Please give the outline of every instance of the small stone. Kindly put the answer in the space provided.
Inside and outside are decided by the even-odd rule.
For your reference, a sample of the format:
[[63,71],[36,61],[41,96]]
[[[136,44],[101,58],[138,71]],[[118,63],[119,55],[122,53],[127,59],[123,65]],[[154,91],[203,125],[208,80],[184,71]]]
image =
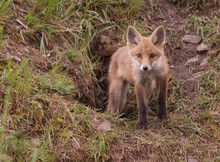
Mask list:
[[207,44],[203,43],[201,43],[197,48],[197,53],[200,54],[207,52],[209,50],[209,46]]
[[202,40],[199,36],[193,35],[184,35],[184,37],[182,38],[184,42],[193,44],[197,44],[201,42]]
[[170,65],[170,68],[173,69],[176,67],[174,65]]
[[109,121],[105,120],[98,126],[99,131],[100,130],[109,131],[111,130],[111,125]]

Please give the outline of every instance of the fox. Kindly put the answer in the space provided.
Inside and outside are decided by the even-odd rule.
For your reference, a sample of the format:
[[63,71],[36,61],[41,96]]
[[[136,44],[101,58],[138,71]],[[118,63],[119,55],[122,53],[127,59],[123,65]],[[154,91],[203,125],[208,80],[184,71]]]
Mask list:
[[108,71],[109,77],[109,85],[108,102],[107,111],[111,114],[116,116],[124,113],[127,96],[128,89],[130,85],[133,85],[135,93],[138,113],[137,125],[141,128],[148,126],[148,114],[152,111],[147,105],[147,99],[152,93],[156,88],[158,92],[158,113],[157,115],[160,120],[168,119],[167,104],[167,96],[169,73],[169,67],[167,59],[164,53],[164,48],[166,36],[165,29],[163,25],[159,25],[153,32],[150,36],[145,37],[140,34],[135,27],[129,25],[126,33],[127,45],[120,48],[112,55]]

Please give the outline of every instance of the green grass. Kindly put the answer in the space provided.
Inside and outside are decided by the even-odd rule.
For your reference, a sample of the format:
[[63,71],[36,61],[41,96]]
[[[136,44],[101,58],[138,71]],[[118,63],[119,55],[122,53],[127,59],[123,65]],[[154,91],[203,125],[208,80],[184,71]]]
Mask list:
[[[47,141],[41,142],[43,141],[38,141],[39,143],[38,145],[37,141],[38,139],[24,137],[24,136],[11,132],[13,133],[6,133],[2,135],[1,140],[4,140],[4,142],[1,142],[1,150],[3,150],[3,154],[1,151],[0,160],[4,162],[9,161],[40,161],[54,161],[56,158],[56,154],[52,155],[52,153],[48,154],[49,153],[47,149],[46,150],[47,142]],[[9,156],[13,154],[13,157]]]
[[[108,159],[107,151],[108,152],[107,140],[103,137],[101,141],[99,139],[101,136],[99,131],[95,131],[95,125],[90,122],[92,110],[79,103],[73,103],[71,99],[67,100],[63,97],[73,95],[75,88],[71,81],[70,77],[60,67],[56,66],[50,71],[47,74],[41,75],[36,74],[29,65],[27,60],[18,65],[12,61],[8,61],[2,68],[4,68],[4,75],[1,76],[1,82],[4,86],[4,94],[3,105],[3,112],[1,115],[0,140],[0,157],[1,161],[55,161],[61,157],[57,155],[61,156],[59,151],[65,151],[66,147],[71,147],[73,139],[77,145],[79,141],[87,141],[84,146],[88,149],[89,155],[89,159],[97,161]],[[77,154],[72,153],[71,148],[67,156],[77,156]],[[83,157],[79,156],[80,160]],[[90,135],[92,137],[87,139]]]
[[[50,159],[56,157],[52,152],[49,157],[47,150],[48,140],[49,139],[38,142],[40,143],[38,147],[33,147],[30,140],[34,137],[27,136],[29,137],[24,136],[24,132],[31,129],[42,132],[46,131],[50,126],[47,122],[51,121],[45,121],[49,114],[48,109],[43,110],[44,103],[48,101],[47,99],[48,97],[46,92],[42,93],[42,89],[47,89],[52,90],[60,94],[65,95],[69,95],[74,93],[74,87],[72,83],[66,78],[65,74],[60,72],[57,67],[53,68],[49,74],[51,75],[46,75],[40,76],[34,75],[34,71],[30,68],[28,64],[28,59],[19,65],[16,64],[9,60],[6,67],[5,65],[4,75],[1,76],[1,82],[4,86],[5,91],[4,95],[3,106],[3,110],[1,124],[1,132],[0,136],[1,140],[0,149],[1,158],[4,162],[12,159],[16,161],[21,161],[25,160],[32,161],[41,160],[46,161],[50,161]],[[9,128],[8,126],[9,122],[11,123]],[[41,138],[44,138],[45,135],[42,135]],[[15,156],[11,157],[12,153]]]
[[90,146],[89,151],[90,157],[96,161],[105,161],[110,159],[109,155],[108,154],[109,150],[108,149],[108,145],[107,141],[105,137],[99,136],[101,137],[97,137],[97,139],[94,139],[91,143],[91,148]]
[[70,95],[74,93],[75,89],[75,88],[72,82],[66,73],[59,69],[59,67],[54,67],[48,74],[40,76],[39,77],[39,89],[42,90],[46,89],[50,91],[55,91],[59,93],[61,95]]
[[0,46],[1,48],[4,44],[3,35],[3,31],[4,27],[2,26],[0,26]]
[[[108,30],[118,28],[116,29],[125,30],[128,24],[138,24],[139,29],[143,29],[143,25],[134,20],[136,13],[145,5],[143,0],[134,1],[132,0],[125,1],[123,0],[119,1],[93,0],[77,3],[73,0],[69,1],[47,0],[38,0],[36,1],[31,1],[29,10],[27,10],[27,14],[25,17],[25,23],[28,27],[28,29],[23,29],[20,31],[22,38],[18,35],[19,40],[26,43],[37,42],[38,44],[38,49],[40,50],[41,54],[47,57],[54,48],[59,46],[64,42],[62,49],[57,50],[66,55],[66,51],[70,49],[77,52],[77,60],[81,65],[79,67],[86,78],[90,78],[90,82],[94,82],[98,85],[95,72],[99,65],[98,61],[99,57],[91,53],[91,43],[95,37],[97,37]],[[74,61],[69,57],[70,61]]]
[[[143,34],[149,34],[144,23],[138,18],[144,9],[152,11],[157,8],[157,2],[140,0],[136,1],[132,0],[94,0],[82,1],[46,0],[23,1],[24,5],[10,1],[4,1],[0,2],[1,11],[0,16],[0,41],[3,45],[7,38],[7,46],[3,46],[1,53],[0,66],[0,81],[1,85],[0,92],[1,109],[0,114],[0,161],[98,161],[163,161],[187,161],[189,157],[206,161],[214,160],[218,161],[220,156],[218,149],[219,145],[219,102],[220,98],[219,85],[219,51],[211,57],[209,69],[196,73],[188,80],[172,76],[169,85],[168,107],[170,111],[170,119],[161,123],[156,117],[149,117],[149,130],[137,130],[136,125],[136,112],[125,118],[118,119],[103,113],[96,113],[90,106],[86,106],[79,101],[86,103],[102,101],[98,92],[102,91],[102,98],[106,97],[107,84],[102,90],[99,85],[98,75],[103,59],[95,54],[91,47],[94,38],[110,33],[117,34],[122,37],[128,25],[133,25]],[[212,50],[219,50],[219,34],[216,28],[217,17],[207,17],[191,16],[185,25],[185,29],[192,28],[211,45]],[[18,24],[14,24],[7,14],[10,8],[28,28],[22,27]],[[187,96],[189,81],[195,81],[197,93],[194,97]],[[108,131],[97,129],[104,120],[110,121],[112,130]],[[13,59],[9,60],[7,56],[20,56],[23,61],[17,62]],[[151,107],[158,108],[154,97],[150,102]],[[200,0],[190,2],[191,7],[199,5]],[[136,98],[129,93],[129,100]],[[136,107],[135,102],[131,102],[132,106]]]
[[190,3],[188,5],[189,8],[197,7],[201,7],[204,2],[204,0],[194,0],[190,1]]
[[11,106],[18,108],[23,108],[26,103],[31,90],[31,77],[32,73],[31,69],[28,68],[28,61],[23,62],[20,66],[17,66],[13,67],[10,60],[9,60],[5,69],[5,73],[1,78],[1,83],[4,85],[5,95],[3,103],[3,112],[4,110],[3,117],[3,121],[4,123],[2,125],[4,130],[6,119],[6,117],[8,113],[9,109],[11,109]]
[[189,11],[189,10],[196,9],[201,8],[199,9],[203,8],[204,3],[205,4],[204,0],[190,0],[192,1],[186,0],[168,0],[171,2],[175,4],[176,4],[178,10],[182,9],[182,6]]
[[[9,60],[5,69],[5,73],[1,77],[1,82],[4,86],[5,91],[3,103],[3,111],[1,119],[0,141],[0,157],[1,161],[17,161],[30,160],[37,161],[33,159],[35,158],[31,158],[30,154],[32,151],[32,149],[38,149],[31,144],[31,139],[25,137],[22,133],[22,128],[15,122],[27,122],[27,124],[33,122],[30,118],[31,118],[31,114],[28,114],[32,111],[29,104],[30,94],[34,86],[32,82],[32,71],[28,64],[28,60],[24,61],[21,65],[17,65],[13,63]],[[41,149],[41,152],[46,155],[46,151]],[[9,128],[9,122],[11,123]],[[13,157],[10,156],[13,155]]]
[[220,42],[218,41],[219,36],[218,27],[217,29],[218,23],[218,18],[214,16],[213,17],[199,16],[192,15],[187,21],[186,24],[188,24],[188,26],[192,25],[192,26],[196,31],[198,35],[202,37],[204,41],[209,43],[213,48],[219,48],[220,46]]
[[8,12],[9,7],[12,2],[12,0],[9,0],[5,1],[1,1],[0,4],[0,23],[1,21],[2,20],[5,15],[6,17],[6,15]]
[[[67,100],[63,97],[73,95],[75,91],[75,88],[68,74],[59,67],[55,66],[45,74],[41,75],[36,73],[29,65],[28,59],[20,64],[18,64],[10,60],[6,62],[2,60],[1,65],[2,72],[1,79],[1,83],[4,87],[5,91],[1,91],[1,96],[4,95],[3,101],[3,111],[1,120],[0,135],[0,161],[55,161],[59,159],[66,159],[66,157],[62,157],[61,152],[66,152],[70,159],[77,158],[82,160],[86,158],[97,161],[109,159],[109,149],[108,140],[110,139],[111,139],[110,134],[104,136],[104,132],[97,131],[96,125],[93,124],[91,116],[94,112],[90,109],[79,103],[73,103],[72,99]],[[84,148],[89,153],[82,156],[74,152],[75,148],[79,151],[84,142]],[[71,148],[72,142],[79,146]],[[102,120],[100,115],[94,114],[93,115]],[[109,139],[105,139],[108,135]]]
[[197,34],[203,38],[203,42],[205,42],[209,44],[211,49],[208,56],[206,57],[209,57],[209,68],[205,71],[201,71],[194,74],[194,79],[197,80],[198,84],[199,91],[198,100],[196,101],[197,105],[195,107],[206,109],[214,109],[217,107],[219,100],[219,94],[220,90],[219,83],[219,77],[220,77],[218,72],[219,70],[218,62],[220,57],[219,56],[220,41],[219,40],[220,35],[218,31],[218,21],[217,17],[213,16],[212,17],[198,16],[192,15],[189,19],[187,25],[189,27],[193,27],[197,33]]

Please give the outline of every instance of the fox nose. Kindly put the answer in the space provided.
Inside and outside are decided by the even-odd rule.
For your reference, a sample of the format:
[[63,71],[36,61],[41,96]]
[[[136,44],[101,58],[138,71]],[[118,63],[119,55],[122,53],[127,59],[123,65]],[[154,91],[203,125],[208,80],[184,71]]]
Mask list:
[[149,70],[148,69],[148,66],[144,66],[143,69],[145,71]]

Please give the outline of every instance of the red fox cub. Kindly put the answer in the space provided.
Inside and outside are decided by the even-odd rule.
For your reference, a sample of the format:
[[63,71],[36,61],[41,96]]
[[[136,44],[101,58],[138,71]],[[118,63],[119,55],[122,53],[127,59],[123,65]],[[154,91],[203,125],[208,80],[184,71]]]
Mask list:
[[109,70],[109,77],[110,83],[109,90],[109,94],[108,111],[114,115],[118,115],[124,112],[124,105],[125,105],[128,87],[131,83],[134,84],[137,103],[138,115],[138,126],[143,127],[147,126],[147,116],[150,110],[147,107],[146,103],[147,98],[155,87],[157,86],[158,92],[158,105],[159,103],[158,118],[161,119],[167,119],[168,115],[166,105],[167,92],[168,80],[169,66],[167,62],[166,56],[164,54],[164,47],[166,35],[165,32],[164,27],[162,26],[157,27],[155,31],[149,37],[145,37],[141,36],[139,32],[133,27],[129,25],[127,32],[127,46],[122,47],[117,50],[112,56],[110,65]]

